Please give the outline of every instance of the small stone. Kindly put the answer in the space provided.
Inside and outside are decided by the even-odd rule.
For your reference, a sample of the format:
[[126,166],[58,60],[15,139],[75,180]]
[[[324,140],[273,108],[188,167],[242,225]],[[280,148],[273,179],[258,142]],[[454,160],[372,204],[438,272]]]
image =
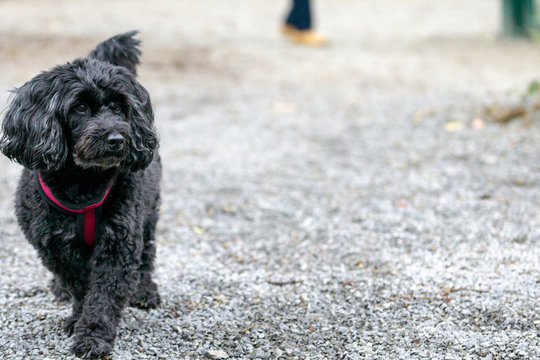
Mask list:
[[229,357],[229,355],[223,350],[219,349],[217,350],[209,350],[205,355],[207,358],[212,359],[228,359]]
[[261,349],[257,349],[250,357],[256,359],[266,359],[270,357],[270,355]]
[[221,294],[219,296],[218,294],[215,298],[216,301],[220,302],[224,302],[228,299],[227,298],[225,295]]

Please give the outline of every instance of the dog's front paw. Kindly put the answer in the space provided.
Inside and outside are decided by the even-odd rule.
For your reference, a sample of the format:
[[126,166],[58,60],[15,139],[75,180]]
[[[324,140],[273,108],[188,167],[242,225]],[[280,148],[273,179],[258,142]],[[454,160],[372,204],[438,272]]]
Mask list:
[[158,293],[156,284],[152,282],[145,284],[140,284],[140,285],[135,294],[134,293],[130,302],[130,306],[135,307],[141,309],[153,309],[158,307],[161,303],[161,299],[159,293]]
[[82,358],[89,359],[99,359],[104,357],[110,355],[113,348],[113,342],[108,342],[98,337],[86,336],[88,337],[77,337],[72,347],[72,352],[76,355]]
[[72,352],[79,357],[91,359],[101,358],[110,354],[113,348],[115,336],[115,327],[113,323],[104,321],[104,320],[96,317],[90,320],[82,315],[74,326],[74,342],[72,348]]

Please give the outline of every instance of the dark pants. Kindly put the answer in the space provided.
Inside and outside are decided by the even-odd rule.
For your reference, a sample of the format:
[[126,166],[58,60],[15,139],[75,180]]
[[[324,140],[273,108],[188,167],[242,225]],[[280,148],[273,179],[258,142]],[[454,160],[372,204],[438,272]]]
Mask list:
[[293,26],[299,30],[306,30],[311,28],[311,18],[310,5],[309,0],[293,0],[293,5],[291,10],[286,20],[286,23]]

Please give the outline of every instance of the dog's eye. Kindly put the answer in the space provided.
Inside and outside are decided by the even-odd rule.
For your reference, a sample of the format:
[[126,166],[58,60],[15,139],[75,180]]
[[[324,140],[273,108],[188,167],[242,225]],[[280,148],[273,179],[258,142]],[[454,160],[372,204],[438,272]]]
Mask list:
[[86,113],[88,109],[88,107],[84,104],[80,104],[75,107],[75,111],[82,114],[82,113]]

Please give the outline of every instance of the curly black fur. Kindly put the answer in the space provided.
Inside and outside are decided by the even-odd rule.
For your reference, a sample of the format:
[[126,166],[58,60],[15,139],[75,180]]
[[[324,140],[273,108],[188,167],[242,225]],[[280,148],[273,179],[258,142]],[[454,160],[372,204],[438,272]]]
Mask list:
[[[151,276],[155,254],[154,232],[158,216],[161,164],[157,153],[158,141],[154,126],[154,116],[149,95],[135,78],[135,70],[140,52],[137,48],[139,41],[132,38],[137,32],[130,32],[110,39],[100,44],[88,56],[41,73],[15,91],[4,120],[0,148],[6,156],[24,166],[16,194],[16,217],[27,239],[37,250],[42,262],[54,275],[52,290],[60,298],[71,295],[74,313],[65,321],[65,330],[74,336],[73,350],[76,355],[92,358],[105,356],[111,352],[122,311],[129,304],[143,308],[159,306],[160,298]],[[100,236],[92,249],[79,242],[75,216],[52,209],[40,192],[36,180],[37,170],[58,200],[80,205],[102,195],[113,178],[114,183],[102,208]]]

